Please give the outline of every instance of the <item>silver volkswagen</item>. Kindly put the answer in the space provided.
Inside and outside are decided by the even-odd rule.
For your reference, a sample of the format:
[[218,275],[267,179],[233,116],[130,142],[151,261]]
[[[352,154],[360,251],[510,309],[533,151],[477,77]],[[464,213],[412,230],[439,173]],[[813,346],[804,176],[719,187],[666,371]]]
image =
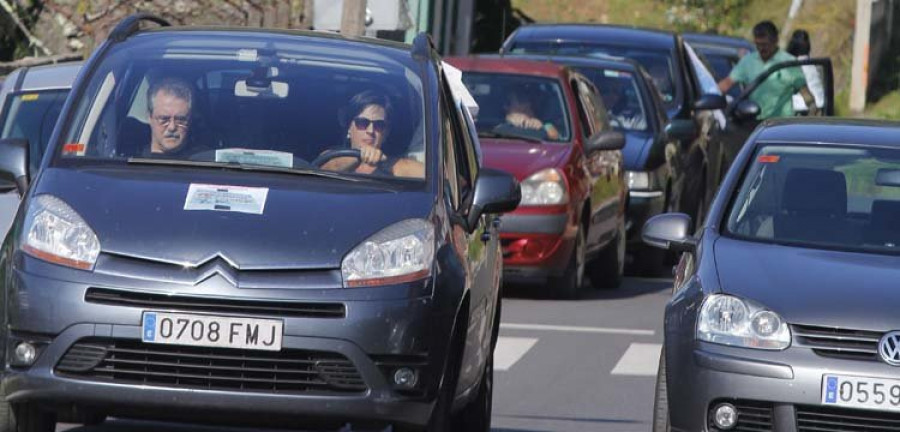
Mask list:
[[652,245],[683,252],[675,277],[674,292],[665,310],[665,342],[659,365],[653,431],[747,431],[808,432],[900,430],[900,207],[900,123],[836,120],[783,120],[764,123],[751,137],[730,170],[702,228],[691,236],[689,216],[667,213],[650,220],[643,229],[644,240]]

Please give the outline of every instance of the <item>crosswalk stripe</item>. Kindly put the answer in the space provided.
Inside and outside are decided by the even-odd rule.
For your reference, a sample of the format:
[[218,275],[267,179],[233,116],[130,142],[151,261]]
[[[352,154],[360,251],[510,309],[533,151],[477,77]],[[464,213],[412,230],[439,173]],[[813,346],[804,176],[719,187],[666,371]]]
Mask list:
[[657,372],[659,356],[662,346],[661,344],[637,343],[631,343],[629,347],[622,356],[611,372],[612,375],[641,376],[655,376]]
[[630,335],[653,336],[656,332],[653,330],[617,328],[595,327],[566,326],[535,324],[501,323],[500,328],[506,330],[521,330],[544,331],[554,331],[563,332],[584,333],[617,334]]
[[526,354],[536,343],[539,339],[533,338],[505,337],[499,337],[494,354],[494,371],[504,371],[508,370]]

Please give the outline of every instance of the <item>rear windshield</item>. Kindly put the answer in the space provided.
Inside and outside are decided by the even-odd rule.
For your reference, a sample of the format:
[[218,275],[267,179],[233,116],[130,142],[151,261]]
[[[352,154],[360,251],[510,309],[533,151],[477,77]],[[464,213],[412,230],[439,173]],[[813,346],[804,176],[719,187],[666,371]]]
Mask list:
[[757,152],[734,198],[727,221],[727,230],[730,234],[749,239],[806,246],[895,253],[900,252],[900,167],[900,151],[889,149],[871,149],[844,147],[823,147],[780,145],[767,145]]
[[572,42],[553,42],[516,42],[512,52],[517,53],[552,53],[556,55],[583,55],[598,54],[602,55],[629,58],[638,62],[650,73],[661,94],[667,109],[677,106],[678,90],[675,84],[672,56],[669,52],[616,45],[608,45],[592,43]]
[[29,170],[32,177],[36,173],[58,117],[68,94],[68,90],[47,90],[35,92],[27,92],[10,95],[6,105],[7,109],[0,120],[0,138],[20,138],[27,139],[29,143]]
[[588,67],[576,67],[575,69],[587,77],[598,89],[609,114],[610,121],[614,127],[620,130],[637,131],[644,131],[648,129],[647,115],[634,74],[624,71],[619,71],[608,69]]
[[413,69],[416,63],[402,61],[402,53],[375,49],[359,43],[338,44],[284,35],[242,33],[240,37],[183,33],[173,37],[138,36],[110,51],[88,82],[57,158],[60,163],[132,162],[164,161],[207,166],[218,164],[261,170],[298,170],[351,176],[425,178],[426,149],[424,144],[422,83]]
[[476,121],[476,128],[481,136],[497,134],[512,136],[525,136],[547,141],[568,142],[571,138],[567,111],[565,107],[565,99],[558,79],[509,74],[464,72],[463,81],[479,105],[479,111]]

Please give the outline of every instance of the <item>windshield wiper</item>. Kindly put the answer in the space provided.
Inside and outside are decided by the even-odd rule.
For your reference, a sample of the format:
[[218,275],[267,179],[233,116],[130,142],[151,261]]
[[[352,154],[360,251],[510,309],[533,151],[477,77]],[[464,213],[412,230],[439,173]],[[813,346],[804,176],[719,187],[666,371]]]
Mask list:
[[248,171],[270,172],[297,175],[322,177],[353,182],[383,183],[374,178],[355,177],[335,172],[306,169],[300,169],[251,164],[244,164],[233,162],[223,163],[225,162],[196,161],[173,159],[140,158],[132,157],[127,159],[127,163],[131,164],[172,166],[223,169],[230,169]]
[[522,134],[506,131],[501,132],[495,131],[479,131],[478,134],[479,137],[493,138],[510,139],[518,139],[536,143],[543,143],[543,140],[527,134],[522,133]]

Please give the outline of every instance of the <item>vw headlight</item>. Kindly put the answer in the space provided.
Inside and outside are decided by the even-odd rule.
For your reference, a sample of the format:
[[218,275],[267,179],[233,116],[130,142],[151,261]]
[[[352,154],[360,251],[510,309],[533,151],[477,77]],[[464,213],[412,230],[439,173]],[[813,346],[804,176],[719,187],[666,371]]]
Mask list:
[[345,287],[377,286],[407,282],[421,279],[430,276],[434,254],[435,244],[434,226],[430,222],[420,219],[410,219],[392,225],[377,233],[356,247],[342,261],[342,273]]
[[551,168],[537,172],[529,177],[520,184],[522,196],[520,206],[530,206],[557,205],[567,203],[568,199],[565,182],[565,178],[561,172],[555,169]]
[[60,199],[51,195],[39,195],[33,199],[27,210],[24,230],[23,251],[33,257],[56,264],[84,270],[92,270],[100,251],[100,243],[95,233],[73,208]]
[[753,302],[729,295],[713,294],[705,300],[701,309],[696,333],[699,340],[720,344],[750,348],[776,350],[783,350],[790,346],[791,336],[787,323],[777,314]]

